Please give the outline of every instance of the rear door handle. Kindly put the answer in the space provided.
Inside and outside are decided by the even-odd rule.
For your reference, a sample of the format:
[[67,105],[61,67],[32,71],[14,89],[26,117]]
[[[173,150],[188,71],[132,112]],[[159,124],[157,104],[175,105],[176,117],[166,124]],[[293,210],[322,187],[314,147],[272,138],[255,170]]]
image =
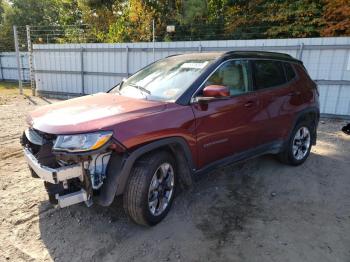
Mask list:
[[290,95],[293,96],[297,96],[301,95],[301,92],[299,91],[293,91],[293,93],[292,91]]
[[254,106],[255,102],[253,101],[249,101],[244,104],[244,105],[246,108],[250,108]]

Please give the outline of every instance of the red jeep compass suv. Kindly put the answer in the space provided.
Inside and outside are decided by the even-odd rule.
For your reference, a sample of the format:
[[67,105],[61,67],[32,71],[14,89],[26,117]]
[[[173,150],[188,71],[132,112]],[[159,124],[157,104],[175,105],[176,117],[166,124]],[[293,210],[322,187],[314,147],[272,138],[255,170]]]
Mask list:
[[28,116],[28,126],[21,139],[32,176],[43,179],[51,202],[61,207],[83,202],[90,206],[93,202],[103,206],[109,206],[117,195],[122,195],[126,213],[138,224],[153,225],[161,221],[168,213],[175,195],[176,188],[180,185],[187,186],[191,185],[193,177],[218,166],[265,154],[276,154],[282,162],[292,165],[302,164],[308,156],[312,145],[316,144],[316,131],[319,119],[319,106],[317,86],[310,78],[301,62],[286,54],[263,52],[243,52],[234,51],[225,53],[198,53],[171,56],[153,63],[133,75],[106,93],[94,94],[57,103],[39,108]]

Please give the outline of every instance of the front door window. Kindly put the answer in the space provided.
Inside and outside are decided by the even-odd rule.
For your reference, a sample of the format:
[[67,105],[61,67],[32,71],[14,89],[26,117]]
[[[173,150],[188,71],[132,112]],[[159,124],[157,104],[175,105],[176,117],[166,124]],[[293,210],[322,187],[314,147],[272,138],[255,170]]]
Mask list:
[[247,61],[240,61],[234,60],[236,61],[228,61],[222,65],[217,69],[213,75],[211,75],[205,84],[205,86],[214,85],[220,85],[228,87],[230,91],[230,95],[233,96],[243,94],[249,91],[249,84],[248,65]]

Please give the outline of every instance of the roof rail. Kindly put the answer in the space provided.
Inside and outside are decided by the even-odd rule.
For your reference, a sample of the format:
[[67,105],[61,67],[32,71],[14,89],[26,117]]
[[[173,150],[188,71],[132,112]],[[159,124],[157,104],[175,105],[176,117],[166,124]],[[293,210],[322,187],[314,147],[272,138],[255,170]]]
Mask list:
[[232,50],[234,51],[229,51],[224,54],[225,55],[233,55],[240,56],[248,58],[250,57],[253,58],[259,58],[278,59],[283,59],[291,61],[300,62],[302,62],[288,54],[276,52],[262,51],[254,51],[252,50],[248,51],[238,50],[236,51]]
[[270,55],[274,56],[278,56],[282,57],[294,58],[291,55],[283,53],[267,51],[260,51],[246,50],[248,51],[240,50],[236,50],[238,51],[233,50],[231,51],[226,52],[226,54],[230,54],[234,53],[238,54],[240,53],[249,54],[262,55],[266,55],[270,56]]

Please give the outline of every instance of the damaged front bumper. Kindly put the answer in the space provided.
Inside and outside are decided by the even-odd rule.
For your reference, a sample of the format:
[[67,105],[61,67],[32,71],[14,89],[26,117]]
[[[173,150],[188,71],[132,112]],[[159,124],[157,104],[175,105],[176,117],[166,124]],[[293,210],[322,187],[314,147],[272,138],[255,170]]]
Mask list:
[[53,184],[58,184],[59,182],[63,182],[69,179],[75,178],[79,178],[83,181],[83,168],[82,163],[77,164],[68,166],[64,166],[59,168],[52,168],[41,165],[30,151],[29,149],[25,148],[24,149],[24,155],[29,165],[35,173],[37,175],[43,180]]
[[[53,184],[66,183],[70,179],[77,178],[83,182],[84,178],[84,171],[82,163],[77,164],[68,166],[64,166],[59,168],[52,168],[41,165],[30,151],[30,150],[24,147],[24,155],[30,167],[38,177],[47,182]],[[90,197],[88,193],[85,189],[80,189],[82,190],[59,196],[59,194],[55,195],[57,202],[58,206],[62,208],[82,202],[84,202],[88,205],[91,205]]]
[[43,180],[47,192],[51,203],[60,207],[64,207],[83,202],[88,206],[92,205],[93,200],[97,200],[101,192],[101,188],[106,178],[107,168],[112,153],[111,142],[96,150],[83,154],[77,153],[70,154],[68,153],[55,153],[52,148],[56,138],[54,135],[47,134],[31,129],[24,132],[21,138],[21,143],[23,147],[23,152],[33,177],[39,178]]

